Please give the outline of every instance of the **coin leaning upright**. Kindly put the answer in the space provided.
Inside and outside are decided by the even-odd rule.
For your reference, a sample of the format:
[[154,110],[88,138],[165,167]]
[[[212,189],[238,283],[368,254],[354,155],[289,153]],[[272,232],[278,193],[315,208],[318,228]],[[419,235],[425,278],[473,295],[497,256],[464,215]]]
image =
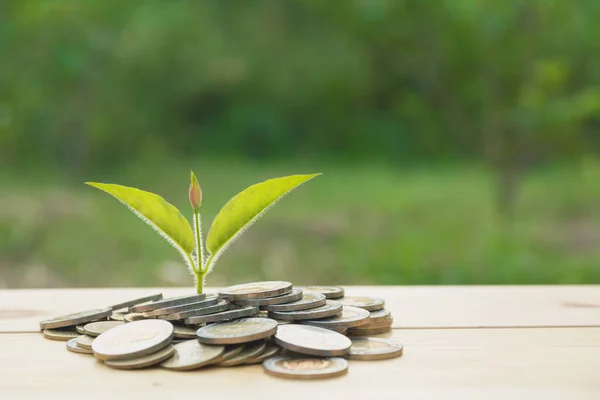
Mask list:
[[342,356],[347,353],[352,343],[346,336],[328,329],[305,325],[300,325],[291,324],[287,325],[282,325],[278,326],[277,332],[274,337],[275,343],[286,349],[299,353],[320,356]]
[[234,344],[250,342],[268,337],[274,334],[277,330],[278,325],[276,321],[266,318],[244,318],[235,321],[211,324],[201,328],[196,333],[199,342],[210,344]]
[[338,357],[319,358],[309,357],[298,357],[280,356],[267,359],[263,362],[263,366],[266,373],[273,376],[297,379],[315,379],[326,378],[344,375],[348,369],[348,363],[345,359]]
[[202,344],[196,340],[189,340],[173,346],[175,351],[172,357],[161,363],[161,366],[167,369],[178,370],[183,371],[196,369],[211,364],[221,356],[225,351],[225,346],[213,345],[211,346]]
[[225,288],[219,291],[219,295],[232,301],[239,300],[244,300],[252,298],[263,298],[279,296],[292,292],[292,285],[290,282],[280,281],[266,281],[264,282],[258,282],[236,285]]
[[141,357],[156,352],[169,344],[173,337],[174,333],[173,325],[170,322],[161,320],[143,320],[124,324],[111,329],[103,333],[95,339],[92,345],[92,349],[96,358],[102,360],[115,360]]

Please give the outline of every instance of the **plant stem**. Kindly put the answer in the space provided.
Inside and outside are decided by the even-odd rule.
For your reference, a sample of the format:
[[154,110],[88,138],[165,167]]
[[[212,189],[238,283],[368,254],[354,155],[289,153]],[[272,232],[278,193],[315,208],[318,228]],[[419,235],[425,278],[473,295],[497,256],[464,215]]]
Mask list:
[[195,243],[197,258],[197,271],[203,271],[204,255],[204,248],[202,235],[201,222],[201,218],[199,212],[194,212],[194,223],[195,239],[196,243]]
[[197,294],[201,294],[203,293],[204,275],[202,272],[198,272],[200,273],[196,274],[196,286]]

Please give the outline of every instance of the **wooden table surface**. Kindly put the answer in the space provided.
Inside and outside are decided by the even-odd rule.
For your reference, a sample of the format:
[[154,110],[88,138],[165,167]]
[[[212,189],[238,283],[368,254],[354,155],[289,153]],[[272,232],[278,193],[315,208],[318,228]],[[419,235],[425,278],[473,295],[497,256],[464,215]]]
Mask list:
[[121,371],[109,369],[89,356],[67,352],[64,342],[45,340],[39,332],[38,321],[62,314],[104,306],[141,295],[161,292],[167,297],[191,293],[189,289],[114,289],[0,290],[0,399],[53,398],[177,399],[216,396],[220,398],[338,399],[600,399],[600,285],[587,286],[476,286],[346,287],[347,295],[371,295],[383,298],[394,316],[394,330],[382,336],[404,344],[404,356],[393,360],[368,362],[351,361],[348,375],[338,378],[316,381],[294,381],[266,376],[260,366],[203,369],[187,372],[175,372],[159,369]]

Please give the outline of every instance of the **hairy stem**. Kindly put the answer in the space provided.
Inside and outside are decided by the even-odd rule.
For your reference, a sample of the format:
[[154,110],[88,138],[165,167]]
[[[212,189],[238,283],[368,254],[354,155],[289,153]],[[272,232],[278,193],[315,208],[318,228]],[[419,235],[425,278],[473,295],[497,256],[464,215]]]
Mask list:
[[194,222],[195,240],[195,244],[196,252],[198,260],[197,261],[197,271],[202,271],[204,262],[204,248],[202,235],[201,222],[201,217],[199,212],[194,212]]
[[202,294],[203,292],[204,278],[204,274],[201,272],[200,272],[195,276],[196,282],[196,288],[197,294]]

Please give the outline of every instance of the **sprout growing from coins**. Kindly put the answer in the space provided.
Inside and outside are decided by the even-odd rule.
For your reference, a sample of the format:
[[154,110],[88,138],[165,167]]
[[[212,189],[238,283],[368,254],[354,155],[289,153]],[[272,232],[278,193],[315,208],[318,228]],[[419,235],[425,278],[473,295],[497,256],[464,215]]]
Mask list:
[[225,204],[214,219],[204,244],[202,233],[200,211],[202,200],[202,191],[195,175],[192,171],[189,192],[189,197],[193,212],[193,228],[178,209],[156,194],[138,189],[121,185],[90,182],[85,183],[111,195],[125,205],[137,216],[150,226],[179,252],[195,279],[197,293],[202,293],[206,275],[210,273],[218,259],[231,244],[279,200],[298,186],[321,174],[295,175],[271,179],[251,186],[236,195]]

